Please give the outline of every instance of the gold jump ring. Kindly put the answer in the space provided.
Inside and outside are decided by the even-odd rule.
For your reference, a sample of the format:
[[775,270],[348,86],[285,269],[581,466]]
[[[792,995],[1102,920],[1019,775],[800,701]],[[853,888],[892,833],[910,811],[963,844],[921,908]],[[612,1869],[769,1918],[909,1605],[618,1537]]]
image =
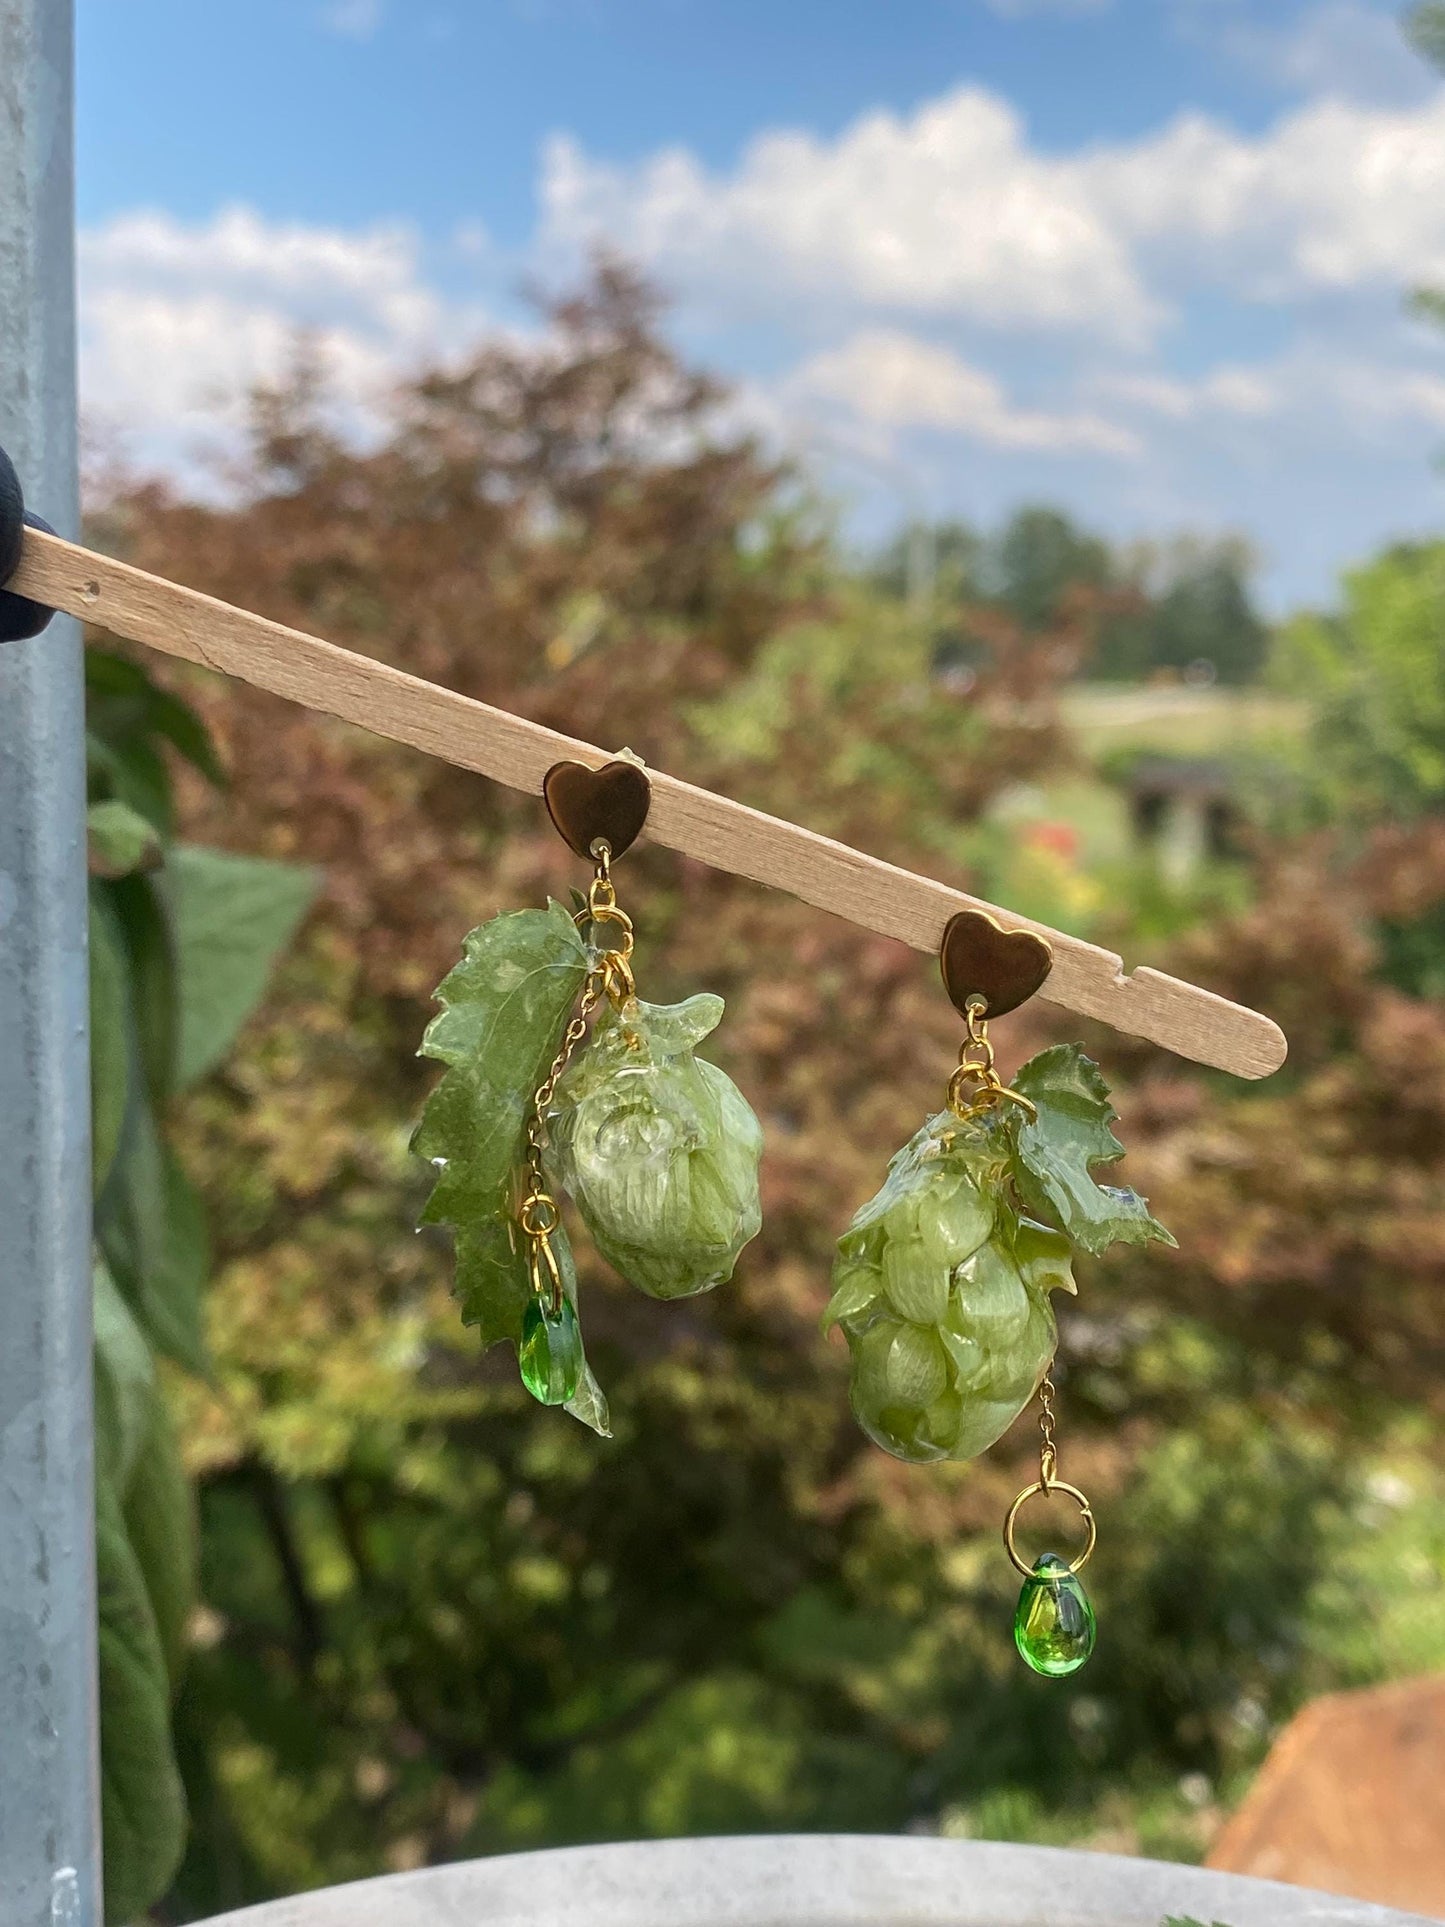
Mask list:
[[1015,1541],[1015,1528],[1018,1515],[1027,1501],[1040,1494],[1063,1493],[1076,1501],[1086,1528],[1087,1537],[1084,1549],[1068,1568],[1076,1576],[1088,1561],[1094,1551],[1097,1539],[1097,1527],[1089,1501],[1076,1486],[1054,1478],[1047,1484],[1041,1479],[1026,1487],[1015,1499],[1008,1512],[1003,1529],[1004,1544],[1011,1563],[1025,1578],[1033,1576],[1034,1568],[1024,1562],[1017,1549]]

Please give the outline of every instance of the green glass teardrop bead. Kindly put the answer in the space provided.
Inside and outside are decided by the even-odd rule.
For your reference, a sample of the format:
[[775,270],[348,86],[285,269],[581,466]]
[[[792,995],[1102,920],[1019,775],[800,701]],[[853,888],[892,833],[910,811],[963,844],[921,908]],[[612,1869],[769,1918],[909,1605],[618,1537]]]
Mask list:
[[1095,1614],[1082,1584],[1066,1562],[1055,1553],[1042,1554],[1022,1587],[1014,1621],[1014,1636],[1020,1655],[1035,1672],[1050,1678],[1066,1677],[1079,1669],[1093,1653],[1096,1636]]
[[564,1298],[560,1310],[555,1314],[535,1296],[529,1302],[524,1315],[518,1362],[523,1383],[534,1398],[546,1405],[565,1405],[576,1393],[582,1369],[583,1353],[580,1332],[572,1304]]

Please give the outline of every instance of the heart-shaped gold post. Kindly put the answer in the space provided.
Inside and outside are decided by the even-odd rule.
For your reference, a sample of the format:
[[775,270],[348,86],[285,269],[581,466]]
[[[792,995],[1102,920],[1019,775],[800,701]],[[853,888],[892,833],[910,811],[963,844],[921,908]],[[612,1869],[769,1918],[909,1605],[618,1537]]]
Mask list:
[[983,910],[966,910],[956,913],[946,926],[940,949],[940,964],[944,985],[955,1008],[967,1018],[970,998],[983,1000],[988,1018],[1001,1016],[1017,1008],[1040,989],[1052,967],[1052,948],[1044,938],[1029,930],[1007,930]]
[[556,763],[545,774],[542,794],[552,822],[571,849],[581,858],[593,860],[595,842],[606,843],[612,859],[619,858],[637,838],[645,824],[651,800],[651,786],[642,766],[619,758],[595,770],[573,760]]

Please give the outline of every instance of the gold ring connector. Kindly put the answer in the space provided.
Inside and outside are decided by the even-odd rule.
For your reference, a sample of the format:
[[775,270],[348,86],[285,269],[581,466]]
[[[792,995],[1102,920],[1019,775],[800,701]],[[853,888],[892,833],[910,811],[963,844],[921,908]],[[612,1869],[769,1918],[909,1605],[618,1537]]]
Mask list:
[[1076,1502],[1086,1528],[1086,1542],[1083,1550],[1068,1569],[1077,1576],[1094,1552],[1097,1539],[1097,1527],[1089,1501],[1077,1487],[1052,1477],[1047,1482],[1042,1478],[1024,1489],[1015,1499],[1008,1512],[1003,1529],[1004,1544],[1011,1563],[1025,1578],[1033,1576],[1034,1568],[1022,1559],[1015,1542],[1015,1529],[1018,1516],[1024,1505],[1035,1496],[1057,1493],[1065,1494]]

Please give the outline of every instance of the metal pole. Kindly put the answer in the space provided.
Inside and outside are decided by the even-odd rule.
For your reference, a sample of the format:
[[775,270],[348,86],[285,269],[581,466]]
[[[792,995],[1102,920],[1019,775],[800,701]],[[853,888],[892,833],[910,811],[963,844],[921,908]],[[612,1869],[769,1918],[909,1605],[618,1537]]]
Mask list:
[[[0,645],[0,1927],[94,1927],[101,1920],[91,1393],[90,1182],[83,685],[80,632],[72,621],[57,619],[35,640]],[[74,274],[72,0],[0,0],[0,440],[15,461],[29,506],[65,534],[78,530]]]

